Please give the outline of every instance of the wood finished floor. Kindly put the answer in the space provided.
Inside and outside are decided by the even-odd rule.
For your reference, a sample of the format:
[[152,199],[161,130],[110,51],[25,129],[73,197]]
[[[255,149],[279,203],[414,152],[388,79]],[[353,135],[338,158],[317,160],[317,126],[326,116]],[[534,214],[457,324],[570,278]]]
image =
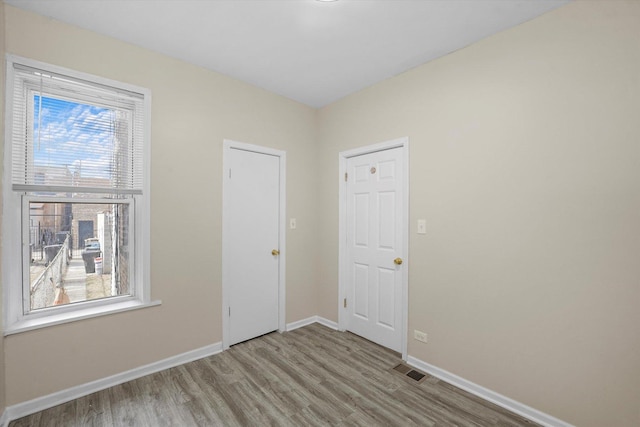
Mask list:
[[419,385],[391,369],[402,361],[397,354],[352,334],[333,331],[317,323],[285,334],[272,333],[235,346],[225,352],[128,382],[11,422],[10,427],[33,426],[414,426],[531,426],[536,424],[430,376]]

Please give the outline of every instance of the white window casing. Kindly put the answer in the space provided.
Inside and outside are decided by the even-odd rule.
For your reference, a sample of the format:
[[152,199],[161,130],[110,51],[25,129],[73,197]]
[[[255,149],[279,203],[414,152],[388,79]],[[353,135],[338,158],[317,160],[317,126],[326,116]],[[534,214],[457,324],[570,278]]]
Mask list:
[[[150,116],[151,92],[147,89],[7,54],[5,140],[3,187],[2,250],[2,273],[5,335],[105,314],[157,305],[159,301],[151,302],[149,253],[150,233]],[[128,214],[128,261],[130,289],[129,294],[35,310],[30,310],[28,301],[29,289],[29,203],[37,203],[99,204],[126,205]],[[44,160],[34,158],[34,147],[43,152],[41,145],[47,143],[43,128],[36,122],[49,112],[40,105],[45,97],[63,102],[83,103],[109,113],[108,117],[97,114],[85,120],[95,133],[108,126],[111,133],[119,133],[123,138],[114,138],[111,144],[82,144],[82,134],[77,141],[69,143],[91,151],[93,161],[78,161],[72,149],[49,149],[46,155],[47,166],[54,171],[68,168],[77,172],[49,176],[45,181],[42,172],[37,172],[39,162]]]

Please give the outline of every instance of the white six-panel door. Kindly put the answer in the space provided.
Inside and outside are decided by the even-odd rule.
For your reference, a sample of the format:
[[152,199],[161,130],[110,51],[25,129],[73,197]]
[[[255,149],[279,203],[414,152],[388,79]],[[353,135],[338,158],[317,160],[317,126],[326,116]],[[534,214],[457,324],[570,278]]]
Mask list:
[[226,344],[232,345],[279,329],[279,260],[280,184],[280,157],[273,155],[233,148],[229,148],[225,158],[224,209],[223,279],[227,305],[224,315],[227,316],[228,336]]
[[403,179],[403,152],[401,147],[347,158],[346,207],[346,291],[347,329],[374,342],[399,352],[402,351],[403,328],[402,285],[406,267],[403,263]]

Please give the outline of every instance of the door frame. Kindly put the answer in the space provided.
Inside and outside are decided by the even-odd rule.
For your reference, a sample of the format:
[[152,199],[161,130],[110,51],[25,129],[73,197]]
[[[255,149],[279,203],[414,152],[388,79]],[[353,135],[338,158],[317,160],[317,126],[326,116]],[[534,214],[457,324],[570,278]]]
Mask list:
[[279,276],[278,281],[278,332],[286,331],[286,288],[285,284],[286,276],[286,152],[266,147],[224,139],[223,144],[223,161],[222,176],[223,180],[222,225],[222,319],[223,330],[222,343],[223,351],[230,347],[229,297],[230,291],[228,280],[228,268],[225,267],[228,259],[228,250],[230,246],[229,233],[225,233],[229,220],[228,203],[229,191],[226,178],[229,166],[229,156],[230,150],[235,149],[279,157],[280,161],[279,171],[280,175],[279,198],[279,224],[278,247],[280,252],[278,259]]
[[347,243],[347,211],[346,207],[347,201],[347,183],[344,178],[347,171],[347,160],[353,157],[396,148],[402,148],[403,174],[402,178],[403,192],[403,215],[400,219],[403,223],[401,228],[403,234],[402,257],[404,261],[405,269],[402,280],[401,301],[401,339],[402,359],[407,360],[408,301],[409,251],[409,140],[407,136],[397,139],[340,152],[338,157],[340,174],[339,179],[339,262],[338,270],[339,274],[338,307],[338,327],[339,331],[345,331],[348,319],[347,310],[342,303],[348,292],[348,286]]

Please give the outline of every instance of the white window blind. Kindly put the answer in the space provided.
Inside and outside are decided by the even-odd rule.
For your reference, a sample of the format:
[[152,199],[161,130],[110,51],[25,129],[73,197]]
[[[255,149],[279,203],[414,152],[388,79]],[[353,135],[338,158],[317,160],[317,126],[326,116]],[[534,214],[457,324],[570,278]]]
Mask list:
[[13,191],[26,192],[137,194],[143,194],[144,99],[143,95],[14,63],[11,142],[12,146],[12,167],[11,182]]

